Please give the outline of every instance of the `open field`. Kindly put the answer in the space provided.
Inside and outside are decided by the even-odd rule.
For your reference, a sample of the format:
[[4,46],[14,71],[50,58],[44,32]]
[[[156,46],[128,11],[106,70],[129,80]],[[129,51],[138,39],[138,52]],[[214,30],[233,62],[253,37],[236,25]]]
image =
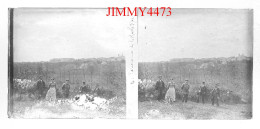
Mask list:
[[91,109],[85,109],[79,106],[77,106],[67,103],[57,103],[59,102],[53,103],[48,102],[41,100],[43,101],[30,101],[32,100],[16,101],[14,103],[14,111],[11,117],[14,118],[81,118],[96,119],[100,118],[101,119],[105,118],[108,119],[121,119],[125,118],[125,100],[123,99],[118,98],[105,109],[100,110],[96,109],[95,110]]
[[[45,62],[18,62],[14,63],[13,74],[13,79],[27,79],[36,82],[41,75],[43,80],[49,86],[50,78],[54,78],[59,90],[67,78],[70,83],[72,91],[77,90],[81,86],[83,81],[93,89],[98,85],[103,88],[108,90],[112,90],[116,94],[119,96],[125,96],[125,64],[124,59],[121,59],[121,57],[115,58],[110,58],[84,59],[80,59],[67,62],[51,62],[53,61]],[[12,88],[12,85],[9,86]]]
[[154,82],[158,81],[158,76],[162,75],[162,79],[167,85],[171,78],[175,83],[178,91],[186,78],[189,80],[191,97],[195,98],[196,94],[196,91],[198,91],[200,86],[202,86],[202,82],[205,82],[208,89],[213,89],[217,82],[219,84],[219,88],[223,90],[227,90],[231,91],[233,95],[237,96],[238,100],[236,103],[240,103],[238,102],[241,101],[244,103],[252,103],[252,79],[253,59],[249,57],[241,56],[237,56],[239,57],[217,58],[193,59],[194,58],[182,59],[174,59],[170,61],[160,62],[139,62],[138,67],[138,78],[144,80],[142,79],[150,80]]
[[[119,119],[124,118],[126,114],[125,111],[126,104],[125,99],[125,66],[124,57],[112,57],[110,58],[103,58],[83,59],[60,61],[53,60],[48,62],[20,62],[14,63],[13,73],[14,75],[9,88],[11,89],[13,105],[11,106],[12,114],[9,114],[11,118],[92,118],[106,118],[110,119],[115,118]],[[85,106],[91,103],[83,103],[86,105],[75,105],[75,101],[71,102],[75,96],[80,94],[80,89],[83,81],[90,87],[92,91],[98,86],[106,93],[94,97],[99,97],[107,100],[109,104],[106,103],[106,109],[94,108],[86,108]],[[44,100],[37,100],[37,93],[33,85],[41,75],[46,87],[48,87],[51,78],[54,77],[56,82],[57,98],[58,99],[55,103],[47,102]],[[66,79],[69,79],[70,87],[70,97],[64,100],[62,97],[61,92],[62,85]],[[17,79],[30,82],[30,84],[26,85],[23,90],[19,87],[24,84],[15,83],[14,79]],[[117,99],[110,101],[113,98]],[[36,93],[32,95],[29,93]]]
[[215,106],[212,106],[212,105],[208,103],[204,104],[192,102],[184,103],[178,101],[172,104],[164,103],[166,102],[152,101],[147,101],[143,102],[139,102],[139,119],[192,119],[218,119],[239,120],[248,119],[252,118],[252,112],[251,105],[249,104],[240,104],[232,105],[222,104],[221,105],[221,102],[219,107]]

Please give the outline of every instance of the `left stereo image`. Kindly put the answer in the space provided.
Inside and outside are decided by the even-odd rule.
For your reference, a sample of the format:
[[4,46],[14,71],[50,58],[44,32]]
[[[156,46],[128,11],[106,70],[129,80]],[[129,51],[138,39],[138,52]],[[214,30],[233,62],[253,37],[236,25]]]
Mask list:
[[128,49],[128,34],[127,36],[128,19],[121,17],[106,17],[106,9],[80,9],[46,8],[9,8],[9,62],[8,112],[9,118],[92,118],[124,119],[126,116],[126,87],[125,54]]

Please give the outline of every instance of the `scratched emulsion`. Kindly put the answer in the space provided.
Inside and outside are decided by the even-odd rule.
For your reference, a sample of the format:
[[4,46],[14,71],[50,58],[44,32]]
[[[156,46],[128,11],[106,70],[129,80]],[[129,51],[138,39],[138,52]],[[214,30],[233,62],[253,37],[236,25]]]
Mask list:
[[[126,78],[125,55],[130,55],[130,49],[129,44],[134,43],[134,39],[129,42],[131,30],[129,26],[130,17],[110,17],[106,16],[107,10],[104,8],[72,8],[68,9],[62,8],[15,8],[13,11],[13,25],[13,46],[14,52],[10,51],[13,55],[13,67],[10,66],[10,81],[9,89],[13,94],[9,94],[10,106],[13,112],[8,116],[12,118],[87,118],[92,119],[97,118],[118,119],[122,119],[126,118],[126,83]],[[106,108],[100,109],[101,105],[106,105]],[[94,100],[102,100],[98,102]],[[133,33],[135,28],[133,26]]]
[[[253,9],[216,9],[198,8],[194,9],[190,8],[176,8],[171,10],[172,16],[151,16],[147,15],[141,16],[139,12],[138,23],[138,57],[139,62],[138,71],[138,77],[139,119],[211,119],[240,120],[252,118],[253,90],[253,23]],[[159,14],[166,13],[170,13],[167,11],[159,10]]]
[[127,96],[127,118],[131,118],[134,119],[138,118],[138,91],[137,82],[138,76],[137,78],[138,73],[138,69],[137,52],[137,17],[130,17],[129,20],[129,28],[128,26],[129,34],[129,38],[128,42],[129,46],[130,49],[129,54],[126,59],[126,66],[127,72],[126,70],[127,76],[127,92],[126,90]]

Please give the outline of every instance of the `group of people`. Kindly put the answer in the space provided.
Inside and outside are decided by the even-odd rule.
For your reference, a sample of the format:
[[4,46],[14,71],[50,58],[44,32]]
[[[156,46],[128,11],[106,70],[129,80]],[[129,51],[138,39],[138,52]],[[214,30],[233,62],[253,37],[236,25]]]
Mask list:
[[[57,88],[56,83],[54,79],[55,78],[51,78],[51,80],[48,86],[46,86],[44,81],[43,80],[41,76],[40,76],[38,81],[36,83],[36,90],[38,94],[39,98],[39,99],[43,99],[45,98],[47,100],[51,101],[55,101],[57,97]],[[62,97],[64,98],[68,98],[69,96],[70,91],[70,87],[69,80],[65,80],[67,81],[62,85],[61,91],[62,89]],[[46,92],[47,89],[47,94]]]
[[[219,84],[218,82],[215,86],[216,87],[212,89],[211,92],[210,91],[212,105],[217,104],[215,105],[219,106],[220,93]],[[202,85],[197,92],[197,103],[199,103],[200,97],[202,102],[204,105],[206,98],[208,89],[207,88],[205,82],[202,82]]]
[[[167,102],[172,103],[176,101],[176,85],[173,78],[167,85],[166,85],[162,79],[162,76],[159,76],[159,80],[156,82],[155,86],[155,90],[156,90],[158,94],[158,98],[157,99],[158,101],[162,101],[166,100]],[[56,99],[57,90],[56,83],[52,77],[50,82],[47,88],[45,85],[45,83],[42,79],[42,77],[40,77],[38,81],[36,83],[36,88],[38,92],[39,98],[44,99],[51,101],[55,101]],[[184,83],[181,86],[181,92],[182,102],[187,104],[189,95],[190,90],[190,86],[189,81],[187,78]],[[219,84],[218,82],[213,90],[210,92],[212,105],[216,105],[219,106],[220,93]],[[80,88],[80,93],[90,93],[94,92],[98,94],[96,95],[101,95],[102,90],[100,88],[98,84],[97,84],[95,89],[93,91],[90,86],[83,82],[82,86]],[[197,92],[197,101],[198,103],[201,98],[203,104],[205,103],[205,99],[207,95],[207,88],[205,82],[202,82],[202,86],[200,86],[198,91]],[[63,84],[61,89],[62,97],[65,98],[69,98],[70,92],[70,84],[68,78],[64,84]],[[45,92],[46,87],[47,89],[47,93]]]
[[[155,86],[155,90],[156,90],[158,94],[158,98],[157,99],[158,101],[162,101],[166,100],[167,102],[172,103],[176,101],[176,85],[173,78],[171,81],[167,84],[169,85],[165,85],[164,81],[162,80],[162,76],[159,76],[159,80],[156,82]],[[189,95],[190,90],[190,86],[189,81],[187,78],[184,83],[181,86],[181,93],[182,101],[183,103],[187,103]],[[212,105],[215,105],[219,106],[220,93],[219,84],[220,83],[217,83],[214,88],[210,91]],[[201,98],[203,105],[205,102],[205,101],[207,94],[207,88],[205,82],[202,82],[202,86],[200,86],[198,91],[197,94],[197,101],[198,103]]]
[[[51,80],[48,86],[46,86],[46,85],[41,76],[40,76],[38,81],[36,83],[36,91],[39,97],[39,99],[45,99],[49,101],[54,101],[56,100],[58,91],[56,82],[55,82],[54,78],[51,78]],[[61,88],[61,97],[64,98],[69,98],[70,94],[70,88],[71,88],[68,78],[65,83],[64,82]],[[80,86],[79,92],[82,93],[88,93],[92,92],[92,90],[90,86],[84,82],[83,82],[82,86]],[[101,94],[101,90],[102,91],[98,84],[97,84],[96,88],[93,91],[98,94]]]
[[93,94],[98,96],[102,96],[104,92],[104,90],[102,86],[101,88],[99,84],[96,84],[96,86],[93,90],[90,86],[91,85],[89,85],[84,82],[83,81],[83,85],[80,87],[79,92],[83,94],[88,93]]

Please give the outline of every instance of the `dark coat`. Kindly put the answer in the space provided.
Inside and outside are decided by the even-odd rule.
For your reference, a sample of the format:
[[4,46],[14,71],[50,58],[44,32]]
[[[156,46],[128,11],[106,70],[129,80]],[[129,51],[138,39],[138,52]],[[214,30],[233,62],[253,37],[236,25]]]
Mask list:
[[70,85],[65,83],[64,83],[62,87],[62,92],[68,94],[70,90]]
[[158,90],[159,92],[163,92],[165,89],[166,88],[164,82],[162,80],[158,80],[160,81],[157,81],[155,86],[155,90]]
[[90,93],[91,91],[91,90],[90,86],[83,85],[80,89],[81,93]]
[[183,83],[181,89],[182,89],[182,93],[185,94],[189,94],[189,90],[190,86],[189,84]]
[[36,84],[36,88],[38,91],[42,91],[42,92],[46,89],[45,84],[46,83],[42,80],[38,80]]
[[220,97],[220,89],[218,88],[214,88],[211,92],[212,97]]
[[206,95],[207,91],[207,87],[205,86],[201,86],[200,89],[200,94],[202,95]]

